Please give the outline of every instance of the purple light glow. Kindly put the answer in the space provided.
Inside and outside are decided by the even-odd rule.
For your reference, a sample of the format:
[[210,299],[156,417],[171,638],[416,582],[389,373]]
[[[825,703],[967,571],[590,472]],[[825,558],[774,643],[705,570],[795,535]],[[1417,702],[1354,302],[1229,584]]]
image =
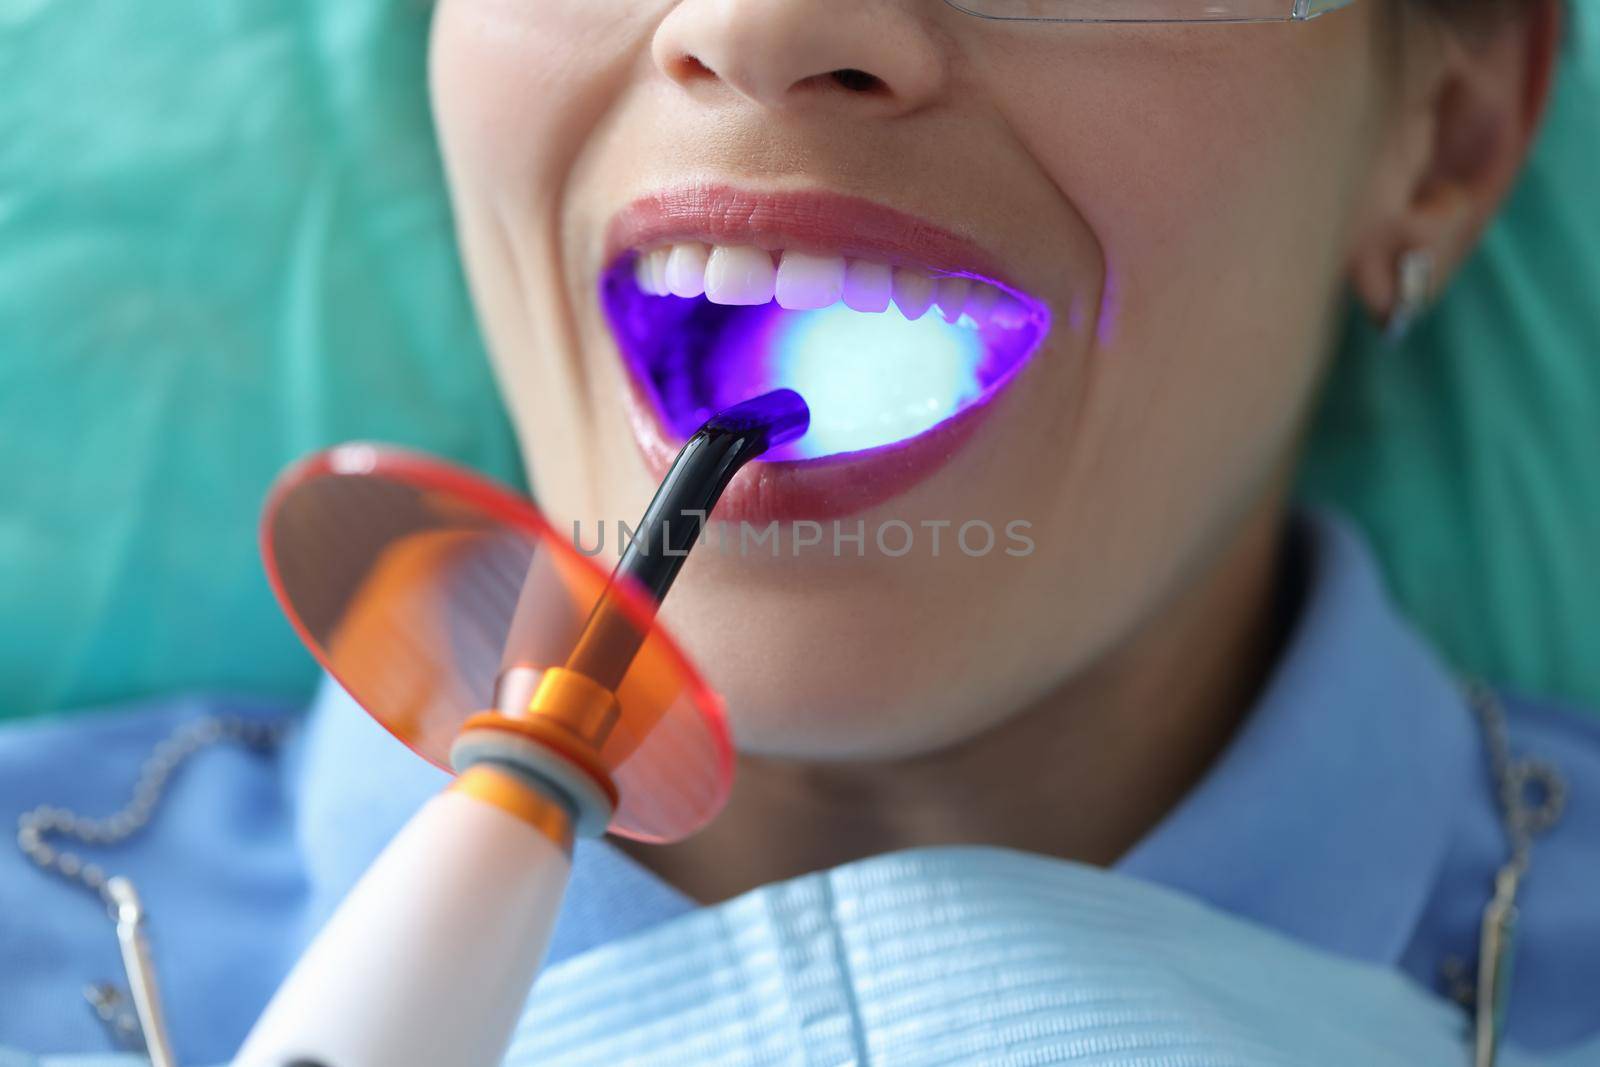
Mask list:
[[601,301],[627,367],[644,389],[669,435],[685,440],[714,412],[780,387],[798,389],[812,409],[811,430],[797,441],[769,453],[768,459],[800,460],[897,444],[991,398],[1031,356],[1048,331],[1048,313],[1035,305],[1031,320],[1017,327],[945,323],[936,310],[910,323],[894,307],[882,314],[855,313],[840,305],[818,311],[788,311],[771,302],[753,307],[716,305],[705,299],[647,295],[635,285],[632,258],[625,258],[602,277]]

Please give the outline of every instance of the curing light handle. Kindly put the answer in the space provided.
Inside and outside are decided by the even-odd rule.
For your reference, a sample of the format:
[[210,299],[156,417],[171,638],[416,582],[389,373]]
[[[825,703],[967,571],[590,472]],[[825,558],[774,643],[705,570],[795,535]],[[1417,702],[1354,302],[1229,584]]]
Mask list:
[[[625,581],[646,594],[651,604],[662,603],[710,515],[734,476],[748,463],[775,448],[802,437],[809,427],[810,411],[802,397],[794,390],[778,389],[725,409],[710,418],[684,445],[655,494],[612,575],[612,582]],[[566,666],[615,691],[632,662],[643,637],[636,622],[617,613],[609,598],[601,597]]]
[[809,424],[809,410],[798,392],[781,388],[723,410],[709,419],[684,445],[642,518],[637,533],[619,561],[615,574],[632,580],[659,604],[665,597],[688,552],[698,538],[710,514],[735,474],[751,460],[804,434]]
[[493,1067],[500,1064],[542,960],[570,873],[572,820],[570,812],[529,777],[500,764],[482,763],[467,769],[449,789],[429,801],[395,838],[351,891],[274,997],[232,1064],[236,1067]]
[[[232,1063],[236,1067],[495,1067],[502,1061],[524,1003],[539,970],[570,873],[574,828],[599,831],[611,816],[598,817],[550,771],[565,758],[549,749],[536,758],[514,744],[467,744],[471,729],[458,740],[452,758],[461,773],[452,786],[426,804],[368,869],[285,980]],[[664,480],[613,577],[637,584],[659,605],[724,489],[744,463],[805,433],[810,414],[799,394],[781,389],[717,413],[691,438]],[[645,639],[637,619],[603,594],[566,665],[614,693]]]

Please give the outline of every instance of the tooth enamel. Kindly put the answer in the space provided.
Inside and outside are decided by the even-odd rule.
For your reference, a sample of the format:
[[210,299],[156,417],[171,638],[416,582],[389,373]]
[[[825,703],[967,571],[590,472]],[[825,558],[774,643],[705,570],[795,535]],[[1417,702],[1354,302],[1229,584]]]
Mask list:
[[683,298],[698,297],[704,293],[708,253],[707,247],[695,241],[674,245],[666,261],[664,272],[665,287],[671,294]]
[[661,296],[669,295],[664,275],[671,249],[667,247],[655,248],[641,255],[644,276],[640,284],[642,290],[652,295]]
[[669,291],[666,281],[666,269],[670,256],[671,251],[670,247],[654,250],[651,259],[652,278],[657,294],[662,296],[669,295]]
[[972,284],[970,279],[963,277],[944,277],[937,280],[935,287],[935,301],[946,321],[952,324],[959,319],[964,309]]
[[664,295],[662,289],[657,282],[657,258],[655,252],[642,252],[637,255],[635,262],[635,273],[636,283],[640,291],[649,295]]
[[964,318],[977,327],[1021,328],[1033,317],[1023,300],[997,286],[963,276],[934,277],[913,268],[895,268],[876,262],[793,251],[774,253],[748,246],[707,246],[699,242],[685,241],[636,253],[634,267],[637,288],[649,295],[693,298],[703,295],[712,303],[727,305],[759,305],[774,301],[789,310],[817,310],[842,302],[856,312],[881,313],[893,302],[908,321],[918,320],[936,304],[945,320],[954,323]]
[[981,282],[974,282],[964,307],[964,313],[979,327],[986,325],[990,320],[999,296],[999,291],[992,286]]
[[776,273],[770,253],[753,247],[734,247],[716,246],[710,253],[705,272],[705,295],[710,302],[727,305],[757,305],[767,303],[774,297]]
[[842,256],[821,256],[793,251],[783,252],[776,276],[775,296],[779,306],[793,310],[812,310],[825,308],[839,301],[844,289],[846,266]]
[[878,313],[885,312],[891,302],[893,270],[887,265],[860,260],[849,261],[845,273],[843,291],[843,302],[851,309],[859,312]]
[[893,300],[907,320],[914,321],[921,318],[932,305],[934,293],[934,283],[932,278],[918,271],[902,268],[893,270]]

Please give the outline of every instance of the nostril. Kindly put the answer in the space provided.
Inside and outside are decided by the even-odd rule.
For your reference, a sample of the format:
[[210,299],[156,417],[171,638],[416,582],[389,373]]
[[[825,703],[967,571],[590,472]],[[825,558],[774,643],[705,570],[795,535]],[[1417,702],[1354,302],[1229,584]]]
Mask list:
[[833,70],[829,76],[836,85],[850,92],[863,93],[876,93],[884,91],[887,87],[881,79],[865,71],[851,68]]
[[711,68],[696,56],[686,53],[678,58],[674,64],[672,72],[673,76],[682,81],[687,81],[706,78],[715,78],[716,74]]
[[792,86],[792,90],[806,90],[841,89],[849,93],[868,95],[886,95],[890,92],[888,83],[871,73],[855,68],[841,68],[801,79]]

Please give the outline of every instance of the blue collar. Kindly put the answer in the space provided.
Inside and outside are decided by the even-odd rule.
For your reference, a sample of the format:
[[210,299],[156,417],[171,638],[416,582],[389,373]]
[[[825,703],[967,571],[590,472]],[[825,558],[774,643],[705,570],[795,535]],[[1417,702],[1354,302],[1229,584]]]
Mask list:
[[1366,545],[1341,519],[1313,512],[1301,523],[1309,569],[1305,602],[1288,646],[1255,709],[1201,783],[1116,866],[1122,872],[1171,886],[1322,948],[1372,962],[1395,963],[1409,945],[1455,838],[1461,815],[1483,792],[1477,727],[1457,683],[1390,603]]
[[[1463,806],[1482,789],[1475,725],[1452,677],[1389,603],[1370,553],[1343,520],[1313,512],[1301,522],[1308,566],[1305,597],[1295,629],[1258,705],[1203,781],[1116,866],[1121,872],[1167,885],[1327,950],[1374,962],[1396,963],[1411,939],[1442,869]],[[320,764],[317,753],[336,754],[343,773],[307,775],[300,832],[312,862],[311,881],[328,908],[441,779],[356,711],[342,692],[329,683],[312,711],[307,764]],[[579,844],[567,904],[551,945],[552,962],[694,909],[693,902],[604,841]],[[351,848],[350,820],[330,819],[330,807],[348,807],[354,798],[366,837]],[[340,824],[340,837],[322,848],[323,826]]]

